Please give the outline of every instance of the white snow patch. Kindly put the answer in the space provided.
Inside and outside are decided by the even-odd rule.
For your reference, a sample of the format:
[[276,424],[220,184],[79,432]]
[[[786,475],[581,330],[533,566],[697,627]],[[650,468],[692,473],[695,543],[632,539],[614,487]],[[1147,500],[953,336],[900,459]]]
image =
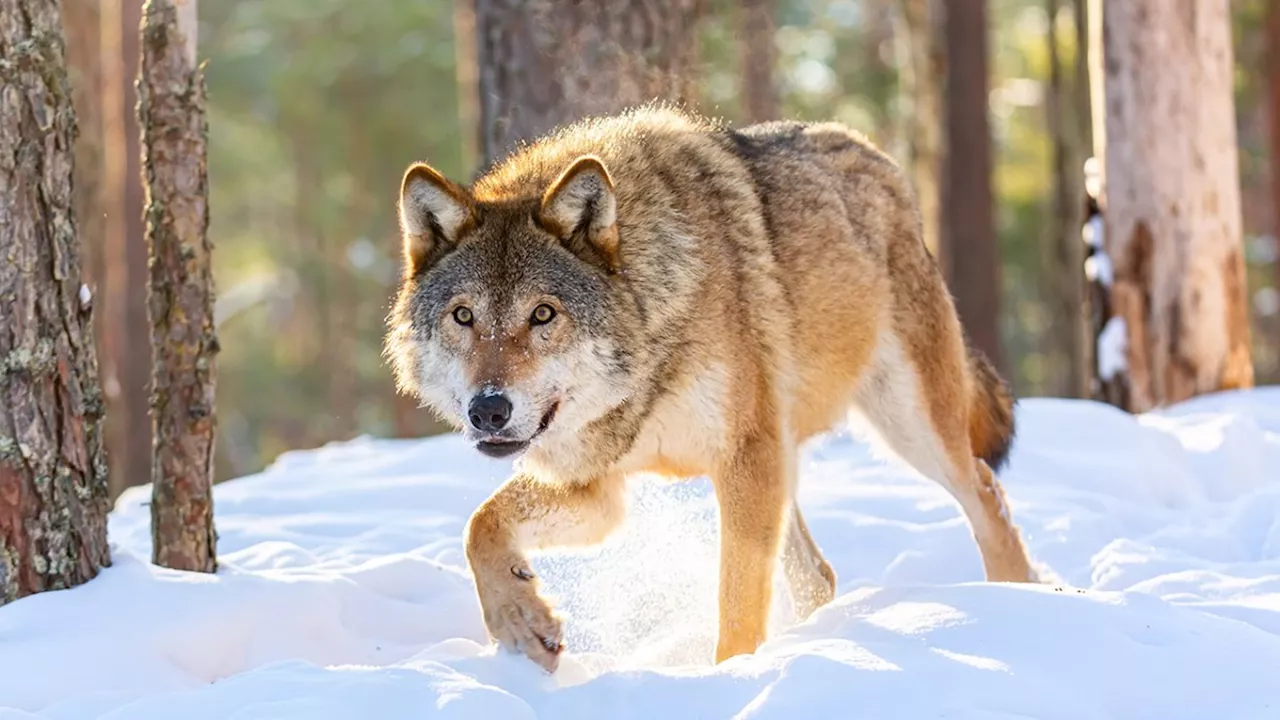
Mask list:
[[1106,288],[1110,288],[1114,279],[1114,273],[1113,266],[1108,255],[1104,251],[1099,251],[1085,259],[1084,267],[1086,278],[1090,281],[1096,281]]
[[1103,218],[1100,214],[1095,214],[1089,218],[1082,228],[1082,240],[1089,246],[1100,250],[1103,248],[1104,230],[1105,227]]
[[1097,199],[1101,198],[1104,166],[1100,159],[1096,155],[1086,159],[1083,165],[1083,172],[1085,176],[1085,185],[1086,193],[1092,198]]
[[1119,316],[1112,316],[1104,326],[1097,340],[1097,358],[1099,375],[1104,381],[1109,381],[1127,368],[1126,352],[1127,348],[1127,329],[1124,319]]
[[221,484],[215,491],[222,568],[214,577],[149,566],[148,488],[127,491],[110,519],[115,564],[84,587],[30,597],[0,608],[0,718],[149,720],[415,718],[844,718],[849,717],[1271,719],[1280,711],[1280,389],[1213,395],[1139,418],[1087,401],[1031,399],[1019,403],[1019,436],[1003,482],[1030,549],[1069,583],[1061,587],[985,583],[970,532],[946,490],[895,464],[884,464],[843,433],[810,443],[801,462],[800,502],[811,530],[840,576],[840,596],[804,623],[793,625],[784,592],[778,594],[768,642],[754,655],[710,665],[716,624],[717,510],[707,480],[680,485],[638,477],[631,487],[627,525],[601,549],[535,557],[535,568],[567,617],[569,651],[554,677],[487,645],[460,537],[468,514],[504,479],[510,464],[481,458],[457,436],[413,442],[361,440],[285,455],[261,474]]

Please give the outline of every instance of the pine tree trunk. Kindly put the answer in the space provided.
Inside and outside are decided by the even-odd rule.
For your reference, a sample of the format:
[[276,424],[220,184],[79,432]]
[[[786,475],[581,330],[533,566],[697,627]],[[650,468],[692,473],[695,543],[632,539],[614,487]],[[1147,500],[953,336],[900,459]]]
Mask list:
[[154,563],[167,568],[205,572],[216,571],[216,541],[213,522],[212,488],[216,416],[214,410],[218,342],[215,333],[211,243],[208,237],[207,135],[203,73],[196,64],[196,0],[148,0],[144,13],[138,111],[147,202],[147,238],[149,246],[151,341],[154,354],[151,403],[153,424],[152,491],[151,507]]
[[992,191],[992,148],[988,111],[988,44],[986,0],[951,0],[946,3],[945,50],[948,65],[945,100],[946,153],[943,173],[941,258],[961,322],[973,346],[987,356],[996,367],[1003,369],[999,324],[1001,278],[999,254],[994,222],[994,201]]
[[135,107],[137,102],[135,87],[139,54],[138,42],[141,0],[101,0],[102,110],[103,135],[102,204],[104,214],[103,271],[99,301],[103,366],[103,383],[108,403],[107,440],[112,467],[111,486],[113,498],[126,488],[150,481],[151,444],[147,386],[151,368],[149,322],[147,316],[147,250],[144,236],[143,199]]
[[36,592],[73,586],[93,578],[110,560],[106,534],[107,468],[100,428],[103,408],[91,327],[92,297],[81,280],[80,251],[72,208],[75,123],[57,0],[0,0],[0,307],[5,321],[0,325],[0,604]]
[[741,67],[741,84],[744,118],[753,123],[775,120],[780,117],[780,109],[778,89],[774,74],[777,53],[774,36],[776,28],[775,14],[777,10],[775,0],[741,0],[738,7],[738,37]]
[[940,176],[942,164],[942,97],[940,84],[945,72],[945,60],[939,32],[941,9],[936,0],[902,0],[900,17],[902,27],[897,34],[899,38],[900,77],[905,103],[903,114],[910,172],[920,208],[925,244],[936,258],[940,251],[940,223],[941,215]]
[[75,153],[74,208],[83,261],[82,269],[86,281],[93,290],[102,276],[104,215],[100,198],[103,154],[101,112],[101,97],[100,2],[96,0],[62,0],[62,16],[67,42],[67,60],[78,131]]
[[455,66],[459,97],[459,119],[463,130],[462,137],[462,167],[469,173],[474,171],[479,162],[479,147],[483,131],[479,124],[480,112],[479,105],[475,5],[475,0],[455,0],[452,17],[455,43]]
[[1241,214],[1232,79],[1231,11],[1227,0],[1186,0],[1175,13],[1161,0],[1128,0],[1106,4],[1100,24],[1103,72],[1093,79],[1103,84],[1105,126],[1093,129],[1101,138],[1104,178],[1105,249],[1114,268],[1111,303],[1124,328],[1128,410],[1139,411],[1174,403],[1202,393],[1253,385],[1242,246]]
[[697,24],[704,0],[619,0],[597,3],[567,2],[563,0],[527,0],[518,4],[507,0],[475,0],[475,17],[479,62],[481,153],[486,163],[507,153],[519,141],[539,137],[559,125],[594,115],[607,114],[658,98],[680,102],[692,102],[696,91],[690,80],[697,57]]
[[1073,88],[1069,85],[1058,41],[1058,29],[1063,5],[1061,0],[1047,0],[1046,7],[1049,22],[1047,38],[1050,72],[1045,108],[1052,148],[1051,157],[1052,181],[1051,214],[1043,288],[1047,295],[1050,314],[1047,342],[1055,377],[1054,394],[1069,397],[1085,397],[1089,378],[1087,336],[1085,309],[1084,246],[1080,237],[1084,191],[1082,181],[1083,156],[1079,128],[1084,119],[1075,113]]
[[[1266,100],[1269,106],[1270,166],[1272,209],[1272,234],[1277,244],[1280,244],[1280,2],[1273,1],[1270,6],[1267,19],[1267,63]],[[1272,261],[1274,287],[1280,292],[1280,254]],[[1273,325],[1280,331],[1280,317],[1273,317]],[[1275,346],[1280,347],[1280,336],[1273,339]]]
[[[1090,78],[1090,37],[1089,0],[1071,0],[1075,36],[1076,50],[1074,66],[1074,79],[1072,91],[1073,103],[1072,116],[1076,118],[1082,164],[1092,153],[1093,146],[1092,127],[1092,92]],[[1077,167],[1072,170],[1077,173],[1082,173],[1082,167]]]

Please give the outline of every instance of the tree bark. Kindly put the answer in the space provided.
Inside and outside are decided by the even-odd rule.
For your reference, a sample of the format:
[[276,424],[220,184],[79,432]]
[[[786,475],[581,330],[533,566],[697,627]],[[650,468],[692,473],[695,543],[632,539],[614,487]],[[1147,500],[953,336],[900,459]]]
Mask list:
[[102,114],[104,147],[102,207],[105,213],[102,288],[100,297],[103,382],[109,409],[106,427],[109,456],[112,464],[111,483],[112,499],[128,487],[150,481],[151,442],[147,387],[151,367],[149,322],[147,316],[147,252],[144,235],[139,136],[135,112],[137,97],[134,83],[138,70],[141,0],[101,0]]
[[212,492],[215,430],[216,337],[213,312],[212,246],[208,237],[207,132],[203,73],[196,63],[196,0],[148,0],[144,10],[138,111],[147,202],[147,237],[149,246],[151,339],[154,354],[151,397],[153,441],[151,507],[154,564],[169,568],[205,572],[216,571],[216,538],[214,529]]
[[756,123],[779,119],[780,115],[779,93],[774,73],[777,53],[774,35],[776,30],[775,14],[777,10],[775,0],[741,0],[738,7],[738,37],[740,52],[743,113],[748,122]]
[[102,144],[101,101],[100,1],[96,0],[62,0],[62,16],[67,42],[67,63],[78,130],[75,150],[74,209],[82,255],[82,270],[91,290],[96,290],[102,276],[104,215],[101,203]]
[[520,141],[536,138],[563,124],[586,117],[610,113],[659,98],[681,103],[694,101],[696,88],[690,80],[697,57],[697,24],[704,0],[620,0],[604,3],[569,2],[565,0],[528,0],[519,4],[508,0],[474,0],[479,74],[481,153],[486,164],[509,152]]
[[936,0],[902,0],[899,37],[900,77],[905,103],[903,115],[910,173],[915,189],[922,219],[924,241],[936,258],[940,250],[940,221],[941,215],[940,176],[942,161],[942,111],[941,78],[945,77],[945,60],[939,31],[941,10]]
[[1253,386],[1242,245],[1241,213],[1232,78],[1231,11],[1227,0],[1185,0],[1174,12],[1161,0],[1128,0],[1105,5],[1100,23],[1103,73],[1094,74],[1104,102],[1102,127],[1095,124],[1095,144],[1102,150],[1106,252],[1114,268],[1111,301],[1115,314],[1124,321],[1128,410],[1140,411],[1177,402],[1205,392]]
[[1085,397],[1089,381],[1084,268],[1084,245],[1080,238],[1084,192],[1081,180],[1084,160],[1079,128],[1085,122],[1075,113],[1074,88],[1069,85],[1058,41],[1059,20],[1063,6],[1062,0],[1046,0],[1046,9],[1049,19],[1047,42],[1049,61],[1049,82],[1045,106],[1051,144],[1051,172],[1052,176],[1051,219],[1044,287],[1050,310],[1050,325],[1047,337],[1056,383],[1055,394],[1068,397]]
[[[1093,146],[1092,127],[1092,106],[1090,52],[1091,48],[1090,31],[1089,0],[1071,0],[1074,24],[1076,51],[1074,62],[1074,85],[1072,89],[1073,105],[1073,115],[1076,119],[1079,139],[1082,164],[1091,154]],[[1077,167],[1072,170],[1078,173],[1083,172],[1083,167]]]
[[70,587],[87,581],[110,562],[106,533],[107,468],[100,428],[103,412],[91,326],[92,295],[81,279],[80,252],[73,212],[73,182],[75,123],[57,0],[0,0],[0,229],[0,304],[5,320],[0,326],[0,604],[40,591]]
[[[1267,17],[1267,76],[1265,93],[1269,107],[1270,170],[1272,207],[1272,235],[1276,243],[1280,246],[1280,2],[1273,1],[1270,5]],[[1276,290],[1280,292],[1280,256],[1276,256],[1272,263],[1274,274],[1273,284]],[[1280,330],[1280,318],[1273,318],[1274,326]],[[1280,337],[1275,337],[1275,343],[1280,347]]]
[[459,116],[462,129],[462,166],[467,173],[473,173],[479,163],[480,144],[483,131],[479,123],[480,115],[479,103],[476,34],[475,0],[455,0],[452,18],[454,27],[456,76],[458,84]]
[[943,212],[941,253],[948,283],[955,298],[958,314],[972,345],[986,355],[997,368],[1004,369],[999,330],[1001,278],[1000,261],[994,223],[994,203],[992,191],[992,150],[988,111],[988,41],[986,0],[952,0],[946,4],[945,51],[948,64],[945,103],[946,156],[944,163],[942,202]]

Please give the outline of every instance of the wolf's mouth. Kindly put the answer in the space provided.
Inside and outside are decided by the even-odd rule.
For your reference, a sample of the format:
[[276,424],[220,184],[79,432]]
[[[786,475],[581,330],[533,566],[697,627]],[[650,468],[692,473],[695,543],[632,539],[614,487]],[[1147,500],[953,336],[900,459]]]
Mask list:
[[546,430],[554,419],[559,407],[559,402],[553,404],[543,416],[536,431],[528,438],[524,440],[509,440],[498,438],[492,438],[476,442],[476,449],[486,456],[497,458],[506,458],[521,452],[528,448],[530,444]]

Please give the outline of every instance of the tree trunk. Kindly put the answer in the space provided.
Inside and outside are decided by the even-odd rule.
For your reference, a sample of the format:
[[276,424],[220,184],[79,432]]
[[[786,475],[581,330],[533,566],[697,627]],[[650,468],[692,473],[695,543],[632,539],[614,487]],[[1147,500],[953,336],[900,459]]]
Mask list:
[[1085,43],[1088,85],[1087,100],[1092,153],[1085,170],[1085,221],[1082,232],[1086,247],[1088,309],[1092,342],[1090,399],[1123,408],[1130,406],[1127,376],[1119,371],[1124,362],[1124,321],[1115,316],[1111,291],[1114,280],[1114,268],[1104,246],[1105,223],[1103,217],[1106,202],[1102,185],[1102,156],[1105,149],[1105,104],[1103,95],[1102,0],[1076,0],[1077,23],[1084,22],[1086,29]]
[[91,290],[96,290],[102,277],[104,214],[101,203],[102,154],[101,92],[100,3],[96,0],[62,0],[62,16],[67,42],[67,60],[78,132],[75,150],[74,209],[83,261],[82,270]]
[[57,0],[0,0],[0,229],[0,304],[5,320],[0,326],[0,604],[37,592],[73,586],[93,578],[110,560],[106,535],[107,469],[100,427],[103,409],[91,328],[91,293],[81,280],[80,251],[72,209],[75,123]]
[[148,0],[144,13],[138,111],[147,202],[147,238],[149,246],[151,341],[154,354],[151,397],[153,446],[151,509],[154,563],[172,569],[206,572],[216,571],[216,542],[213,520],[212,488],[216,416],[214,410],[218,342],[215,334],[212,247],[208,237],[207,135],[203,73],[196,63],[196,0]]
[[[1269,7],[1267,19],[1267,77],[1265,94],[1269,105],[1270,165],[1272,208],[1272,235],[1280,251],[1280,2],[1273,1]],[[1280,292],[1280,253],[1272,261],[1274,276],[1274,287]],[[1272,319],[1276,328],[1280,331],[1280,317],[1276,317]],[[1275,337],[1275,343],[1280,347],[1280,337]]]
[[1085,321],[1084,270],[1084,245],[1080,238],[1084,192],[1082,181],[1083,158],[1079,127],[1084,122],[1074,111],[1074,88],[1069,87],[1058,41],[1058,23],[1063,5],[1061,0],[1047,0],[1046,9],[1049,19],[1047,42],[1049,58],[1049,85],[1045,103],[1046,119],[1051,141],[1051,166],[1052,182],[1051,217],[1043,288],[1047,295],[1050,315],[1047,343],[1056,382],[1055,394],[1070,397],[1085,397],[1088,380],[1087,329]]
[[1094,74],[1102,86],[1104,125],[1093,129],[1103,162],[1104,246],[1114,270],[1111,304],[1124,329],[1124,367],[1120,370],[1128,385],[1128,410],[1143,411],[1211,391],[1253,386],[1242,245],[1241,214],[1232,80],[1233,56],[1228,0],[1186,0],[1175,13],[1161,0],[1128,0],[1122,3],[1107,3],[1100,23],[1103,73]]
[[746,121],[754,123],[776,120],[780,117],[780,108],[778,88],[774,75],[777,54],[774,36],[775,26],[776,0],[741,0],[738,7],[738,37],[740,52],[743,111]]
[[940,175],[942,160],[942,101],[940,83],[945,74],[945,60],[939,32],[941,9],[936,0],[903,0],[900,15],[902,27],[897,34],[899,38],[900,77],[905,103],[903,114],[909,167],[922,217],[924,241],[936,258],[940,250],[940,220],[941,216]]
[[479,61],[481,151],[485,164],[507,153],[518,141],[536,138],[560,125],[589,116],[611,113],[658,98],[680,102],[692,102],[696,91],[690,79],[697,56],[697,23],[704,0],[620,0],[604,3],[584,3],[561,0],[528,0],[520,4],[503,0],[475,0],[475,19]]
[[[1090,0],[1071,0],[1073,14],[1076,49],[1074,61],[1074,85],[1072,89],[1073,105],[1072,113],[1077,122],[1077,126],[1082,164],[1091,154],[1093,146],[1090,72],[1091,74],[1090,56],[1091,46],[1088,4]],[[1075,167],[1072,172],[1083,173],[1083,167]]]
[[961,321],[973,346],[987,356],[998,369],[1004,367],[999,336],[999,306],[1001,286],[1000,261],[994,223],[992,185],[992,151],[988,112],[988,53],[986,0],[952,0],[946,4],[945,53],[948,62],[945,105],[946,156],[944,164],[942,245],[940,254]]
[[138,31],[141,17],[140,0],[101,0],[101,18],[103,158],[103,184],[102,207],[106,214],[103,242],[103,270],[100,300],[102,327],[103,383],[108,403],[107,440],[112,467],[111,484],[112,498],[128,487],[142,484],[150,480],[151,441],[147,388],[151,367],[149,322],[147,316],[147,257],[143,221],[143,199],[135,109],[137,98],[134,83],[138,68]]
[[479,124],[480,113],[479,104],[475,8],[475,0],[455,0],[452,18],[454,28],[456,77],[458,82],[459,118],[462,129],[462,166],[467,173],[473,173],[479,163],[479,147],[483,131]]

